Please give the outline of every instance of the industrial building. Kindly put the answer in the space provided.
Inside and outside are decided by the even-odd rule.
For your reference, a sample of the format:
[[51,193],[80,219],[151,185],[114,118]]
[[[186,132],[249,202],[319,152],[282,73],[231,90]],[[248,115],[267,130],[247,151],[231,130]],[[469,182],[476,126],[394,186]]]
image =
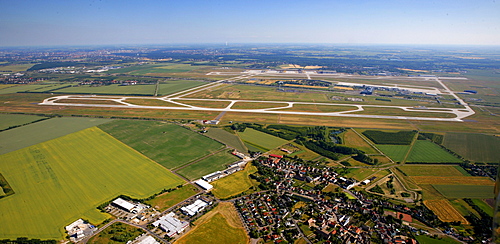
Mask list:
[[158,227],[167,233],[168,236],[171,237],[177,234],[181,233],[189,226],[189,222],[180,220],[175,217],[175,213],[172,212],[168,214],[159,218],[159,220],[155,221],[152,226]]
[[194,183],[206,190],[208,191],[212,189],[214,187],[211,184],[204,180],[201,179],[194,182]]
[[188,215],[190,216],[194,216],[197,213],[202,210],[207,206],[210,205],[206,202],[198,199],[194,203],[187,206],[181,208],[181,212],[182,211]]
[[127,201],[121,198],[116,198],[112,203],[112,205],[127,211],[131,213],[137,213],[149,207],[149,206],[142,204],[134,204]]

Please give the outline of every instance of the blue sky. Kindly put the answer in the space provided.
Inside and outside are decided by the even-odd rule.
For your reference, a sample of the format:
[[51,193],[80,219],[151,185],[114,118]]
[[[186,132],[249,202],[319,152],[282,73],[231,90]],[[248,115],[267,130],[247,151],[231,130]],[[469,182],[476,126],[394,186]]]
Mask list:
[[0,0],[0,46],[69,45],[147,44],[195,43],[317,43],[386,44],[452,44],[475,45],[500,45],[500,0],[411,0],[388,0],[384,1],[366,0],[323,1],[241,0],[224,1],[212,0],[151,0],[143,1],[121,0]]

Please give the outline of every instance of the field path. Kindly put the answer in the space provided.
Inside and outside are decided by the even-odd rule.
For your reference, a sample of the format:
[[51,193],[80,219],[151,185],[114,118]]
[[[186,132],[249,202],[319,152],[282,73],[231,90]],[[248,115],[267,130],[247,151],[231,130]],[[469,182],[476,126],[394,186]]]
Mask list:
[[[188,166],[198,162],[211,156],[213,156],[213,155],[223,151],[229,148],[228,146],[227,146],[223,148],[214,152],[197,159],[194,160],[188,163],[173,169],[171,171],[175,173],[175,172],[184,168]],[[189,181],[188,179],[187,181]]]

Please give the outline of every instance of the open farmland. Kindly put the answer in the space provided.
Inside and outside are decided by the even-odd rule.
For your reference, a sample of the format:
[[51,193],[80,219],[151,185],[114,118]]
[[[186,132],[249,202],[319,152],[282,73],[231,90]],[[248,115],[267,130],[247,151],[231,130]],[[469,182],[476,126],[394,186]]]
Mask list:
[[179,239],[173,244],[194,244],[201,243],[199,244],[212,243],[226,243],[239,244],[237,243],[245,244],[249,242],[247,235],[236,210],[231,202],[221,202],[218,206],[194,222],[195,227],[185,235]]
[[485,199],[494,197],[494,186],[490,185],[434,185],[432,186],[442,194],[448,198],[468,198]]
[[342,135],[343,143],[345,146],[352,147],[359,149],[363,151],[367,154],[380,154],[375,149],[362,138],[351,129],[349,129],[344,133]]
[[196,162],[176,171],[176,172],[187,178],[191,180],[196,179],[213,172],[225,169],[227,165],[228,165],[238,160],[238,158],[229,153],[225,149],[215,154]]
[[123,194],[138,198],[143,198],[165,189],[171,188],[183,183],[181,179],[154,162],[133,150],[94,126],[85,130],[6,154],[0,156],[0,166],[2,173],[16,193],[0,200],[0,207],[3,211],[0,217],[0,223],[10,223],[1,227],[0,238],[15,238],[21,236],[25,236],[33,238],[44,238],[59,239],[63,238],[63,227],[79,218],[87,219],[92,223],[96,224],[105,220],[109,216],[98,211],[96,207],[102,203],[111,200],[119,194]]
[[212,192],[217,198],[222,199],[228,198],[232,196],[237,195],[246,191],[259,183],[249,178],[249,175],[257,172],[257,168],[250,163],[248,163],[243,171],[240,171],[210,183],[215,187]]
[[460,163],[463,161],[444,150],[442,148],[430,141],[424,140],[417,140],[414,145],[406,161],[407,162],[433,163]]
[[117,121],[101,125],[100,128],[109,133],[116,138],[169,169],[176,168],[196,159],[200,158],[223,148],[222,144],[216,141],[179,126],[169,123],[154,121],[137,121],[117,120]]
[[462,223],[468,223],[468,221],[450,204],[448,200],[425,200],[424,202],[425,206],[426,206],[436,214],[441,221],[448,222],[459,221]]
[[206,135],[223,143],[229,146],[234,148],[240,152],[246,153],[247,151],[246,147],[244,145],[241,141],[239,137],[236,135],[219,128],[210,128],[206,134]]
[[271,149],[275,148],[288,142],[288,141],[285,140],[278,137],[273,136],[266,133],[255,130],[251,128],[246,128],[244,132],[238,132],[239,137],[245,142],[258,148],[262,148],[264,151],[268,151]]
[[346,177],[353,178],[358,181],[361,181],[365,179],[369,176],[377,172],[378,170],[379,169],[365,168],[352,168],[354,169],[349,169],[349,173],[345,175]]
[[24,126],[0,132],[0,154],[7,153],[53,139],[84,129],[105,123],[112,120],[107,119],[85,118],[67,117],[61,118],[54,118],[42,121]]
[[427,184],[438,185],[436,184],[445,185],[465,185],[463,184],[472,185],[482,185],[493,186],[495,182],[491,180],[491,179],[487,177],[467,176],[409,176],[416,184]]
[[460,166],[450,165],[424,165],[410,164],[408,165],[399,166],[398,168],[402,171],[408,176],[470,176]]
[[145,202],[153,207],[154,207],[160,211],[163,211],[188,198],[194,195],[200,191],[197,188],[190,184],[185,185],[173,191],[161,194],[150,200]]
[[47,117],[33,115],[13,114],[0,114],[0,131],[3,130],[13,127],[18,126],[23,126],[21,125],[32,123],[36,121],[47,119]]
[[410,145],[377,145],[377,148],[381,150],[386,156],[390,157],[393,161],[398,162],[403,162],[407,153],[410,148]]
[[374,130],[366,130],[361,133],[364,135],[372,141],[377,144],[401,145],[410,145],[413,140],[416,133],[417,132],[411,131],[406,131],[390,132]]
[[30,84],[28,85],[19,85],[13,86],[6,88],[0,90],[0,94],[5,94],[23,92],[35,92],[39,89],[45,89],[55,86],[51,84],[51,85]]
[[446,133],[444,139],[444,146],[445,146],[456,153],[469,160],[479,162],[499,162],[500,154],[499,147],[500,149],[500,139],[499,137],[481,134],[465,133]]

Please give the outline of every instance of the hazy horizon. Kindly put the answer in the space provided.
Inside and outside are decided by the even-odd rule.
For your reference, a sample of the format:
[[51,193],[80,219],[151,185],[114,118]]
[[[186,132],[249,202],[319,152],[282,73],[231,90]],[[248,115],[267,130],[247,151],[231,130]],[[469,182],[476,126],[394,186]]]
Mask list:
[[273,1],[208,1],[196,0],[179,2],[154,0],[146,2],[132,1],[67,1],[59,0],[37,1],[24,1],[2,0],[0,4],[4,12],[0,17],[1,47],[56,46],[156,45],[209,44],[305,44],[332,45],[413,45],[500,46],[500,4],[495,1],[446,0],[440,1],[419,1],[397,0],[375,1],[334,1],[292,2],[279,0]]

